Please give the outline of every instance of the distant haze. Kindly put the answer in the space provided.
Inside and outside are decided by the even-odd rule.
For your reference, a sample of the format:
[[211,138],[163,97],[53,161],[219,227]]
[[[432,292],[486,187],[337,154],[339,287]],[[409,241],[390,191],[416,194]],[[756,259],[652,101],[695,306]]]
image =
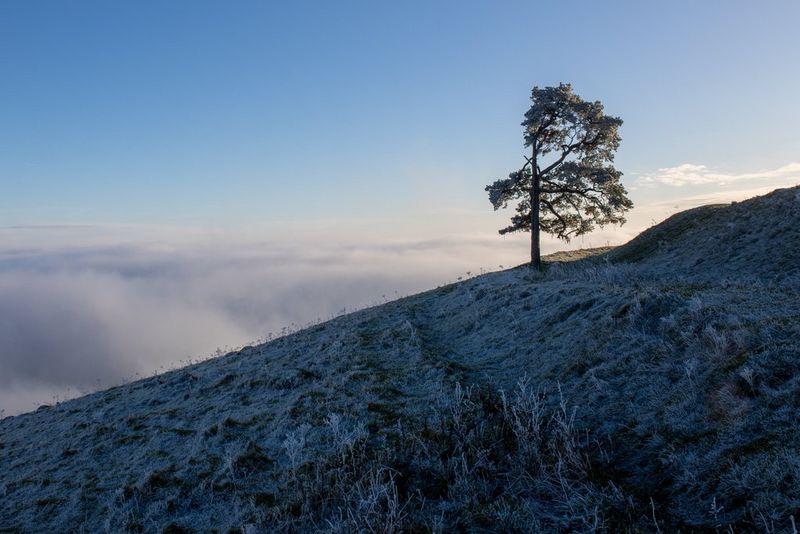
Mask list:
[[36,234],[71,233],[75,243],[25,248],[10,248],[0,251],[0,404],[6,415],[35,409],[38,405],[157,372],[223,350],[254,342],[287,328],[295,329],[351,310],[393,299],[467,276],[525,260],[525,241],[502,239],[491,235],[377,243],[263,241],[259,242],[227,241],[187,242],[150,229],[160,241],[81,245],[93,229],[25,229],[4,229],[0,234]]
[[[523,263],[528,257],[528,234],[503,238],[493,233],[476,231],[475,226],[490,224],[482,215],[454,214],[449,222],[460,221],[470,233],[400,239],[385,229],[392,224],[303,226],[260,229],[270,238],[254,239],[253,229],[238,231],[190,228],[65,226],[4,228],[0,230],[0,406],[7,415],[32,410],[41,405],[158,372],[232,348],[361,307],[376,304],[478,274]],[[568,244],[545,239],[544,253],[559,249],[620,244],[639,231],[679,209],[705,203],[745,198],[754,192],[734,190],[714,196],[688,197],[682,201],[644,205],[633,212],[630,224],[620,228],[609,228]],[[374,232],[384,230],[384,238]]]

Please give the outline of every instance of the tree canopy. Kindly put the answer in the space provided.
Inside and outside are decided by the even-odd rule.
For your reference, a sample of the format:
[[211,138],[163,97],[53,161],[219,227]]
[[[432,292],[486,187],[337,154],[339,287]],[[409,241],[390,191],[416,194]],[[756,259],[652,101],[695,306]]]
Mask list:
[[500,179],[485,187],[495,210],[506,207],[510,202],[517,201],[516,214],[511,217],[511,224],[500,230],[501,234],[520,231],[532,231],[531,263],[534,267],[541,268],[539,249],[539,232],[544,232],[565,240],[591,232],[595,227],[625,222],[624,213],[634,206],[620,180],[622,175],[613,165],[614,155],[621,141],[619,130],[623,120],[605,114],[602,103],[585,101],[573,92],[571,85],[562,83],[557,87],[534,87],[531,94],[532,105],[525,115],[523,126],[524,146],[530,149],[530,157],[525,156],[525,162],[521,169],[510,173],[506,179]]

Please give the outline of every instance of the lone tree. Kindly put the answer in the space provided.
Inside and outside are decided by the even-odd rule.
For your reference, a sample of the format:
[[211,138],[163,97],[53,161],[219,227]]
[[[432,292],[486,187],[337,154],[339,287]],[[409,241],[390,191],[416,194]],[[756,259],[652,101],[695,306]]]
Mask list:
[[500,230],[500,234],[521,231],[531,231],[531,267],[541,271],[540,235],[542,231],[568,241],[572,237],[584,234],[610,223],[625,223],[624,213],[634,206],[620,180],[622,173],[612,166],[614,154],[621,141],[618,130],[623,121],[619,118],[605,115],[601,102],[587,102],[574,93],[570,84],[561,84],[557,87],[533,88],[531,95],[532,104],[522,123],[524,130],[524,146],[530,148],[530,157],[524,156],[525,162],[520,170],[510,173],[508,179],[499,179],[485,188],[495,210],[506,207],[510,201],[519,200],[509,226]]

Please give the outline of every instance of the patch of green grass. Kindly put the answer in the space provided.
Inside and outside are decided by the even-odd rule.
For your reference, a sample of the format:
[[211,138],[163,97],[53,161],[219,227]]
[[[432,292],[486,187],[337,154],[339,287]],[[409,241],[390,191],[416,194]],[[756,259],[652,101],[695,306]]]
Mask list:
[[577,261],[604,254],[615,248],[615,247],[608,246],[606,247],[600,247],[584,249],[564,251],[559,251],[542,257],[543,263],[550,264]]
[[647,230],[626,244],[608,252],[607,258],[614,262],[620,262],[635,263],[646,259],[656,254],[663,244],[673,242],[692,229],[702,226],[705,221],[713,217],[720,209],[729,206],[725,204],[718,204],[699,207],[676,214],[659,224]]

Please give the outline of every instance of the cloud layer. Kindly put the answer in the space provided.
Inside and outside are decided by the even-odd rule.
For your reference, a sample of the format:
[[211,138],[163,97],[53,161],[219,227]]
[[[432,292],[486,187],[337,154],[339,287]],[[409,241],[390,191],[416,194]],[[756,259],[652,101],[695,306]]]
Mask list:
[[800,179],[800,162],[793,162],[786,165],[773,169],[755,172],[738,174],[717,172],[704,165],[692,164],[688,163],[672,167],[658,169],[656,173],[643,175],[639,180],[639,184],[661,184],[678,187],[689,185],[728,185],[736,182],[751,181],[758,181],[772,179],[787,179],[791,178]]
[[493,270],[525,260],[525,239],[509,240],[490,235],[475,237],[452,237],[429,240],[361,243],[253,243],[135,244],[0,249],[0,408],[8,415],[34,409],[39,405],[147,375],[223,350],[252,342],[287,327],[296,328],[348,311],[433,287],[466,275],[466,271]]

